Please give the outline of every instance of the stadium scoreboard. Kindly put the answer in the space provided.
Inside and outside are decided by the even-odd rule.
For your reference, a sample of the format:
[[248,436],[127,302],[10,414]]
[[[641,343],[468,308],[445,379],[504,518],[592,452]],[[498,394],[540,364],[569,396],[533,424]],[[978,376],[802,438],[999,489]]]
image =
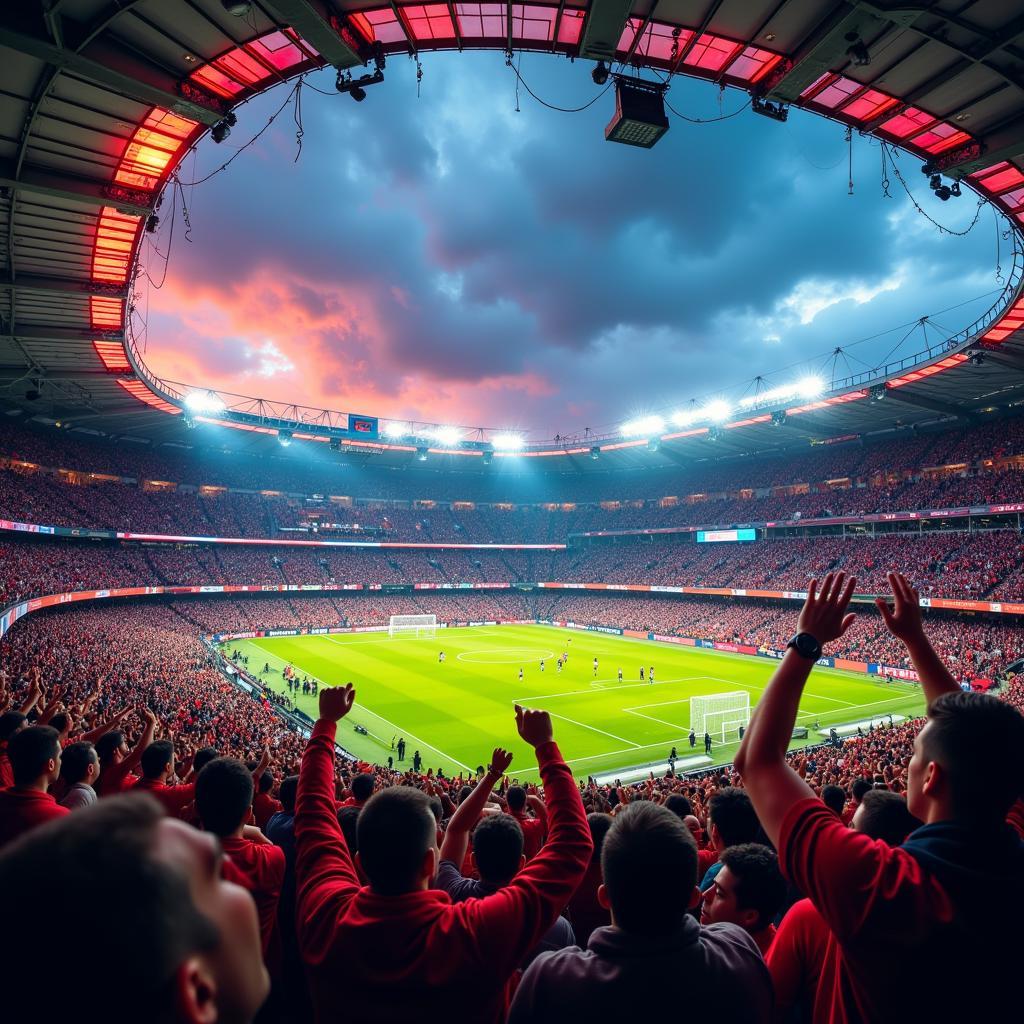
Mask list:
[[707,531],[697,531],[697,543],[756,541],[756,530],[751,528],[734,529]]

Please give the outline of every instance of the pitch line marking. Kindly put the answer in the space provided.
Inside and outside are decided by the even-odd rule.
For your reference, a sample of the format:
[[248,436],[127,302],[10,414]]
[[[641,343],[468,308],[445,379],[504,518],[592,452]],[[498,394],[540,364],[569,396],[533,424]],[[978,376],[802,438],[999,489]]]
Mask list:
[[367,711],[381,721],[393,728],[400,735],[409,737],[415,740],[422,746],[429,748],[452,762],[470,772],[474,772],[472,768],[448,754],[439,748],[406,730],[396,724],[365,705],[361,705],[362,710]]
[[[652,684],[647,682],[641,683],[633,683],[604,687],[599,691],[603,693],[623,689],[641,687],[663,686],[674,683],[691,681],[711,677],[699,676],[692,676],[658,681]],[[521,703],[528,700],[544,700],[567,696],[592,695],[595,691],[591,689],[579,689],[551,694],[533,694],[527,697],[519,698],[513,698],[513,703]]]
[[669,727],[673,729],[684,729],[684,727],[678,723],[671,722],[630,709],[622,709],[626,712]]
[[557,718],[575,725],[579,727],[593,731],[622,743],[630,744],[631,748],[639,749],[640,745],[636,744],[629,740],[593,726],[575,720],[564,716],[549,712],[550,717]]

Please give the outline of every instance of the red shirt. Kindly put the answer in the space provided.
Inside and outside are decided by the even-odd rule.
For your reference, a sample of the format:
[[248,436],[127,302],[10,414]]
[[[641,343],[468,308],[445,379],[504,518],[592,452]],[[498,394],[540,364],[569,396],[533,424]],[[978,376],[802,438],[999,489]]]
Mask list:
[[147,792],[155,798],[162,804],[168,816],[177,817],[185,807],[194,802],[195,798],[195,787],[194,783],[176,786],[169,786],[158,780],[143,778],[137,781],[131,788],[131,792]]
[[5,749],[0,752],[0,789],[8,788],[14,785],[13,768]]
[[794,904],[786,914],[777,930],[775,939],[765,958],[772,977],[775,992],[777,1019],[784,1019],[795,1005],[803,1005],[808,1011],[806,1019],[827,1020],[829,1008],[826,997],[819,1006],[819,982],[828,944],[835,941],[825,921],[809,899],[803,899]]
[[593,848],[582,802],[571,773],[553,741],[536,750],[550,808],[551,834],[542,852],[507,885],[488,897],[453,904],[445,892],[424,890],[388,897],[361,886],[336,817],[333,789],[335,723],[317,721],[303,757],[297,799],[296,830],[297,930],[318,1021],[341,1020],[387,1022],[456,1020],[463,1024],[498,1021],[504,1009],[506,986],[524,956],[552,926],[582,878]]
[[51,820],[60,818],[69,813],[68,809],[58,804],[51,794],[32,789],[9,788],[0,791],[0,849],[26,832]]
[[718,861],[718,855],[716,849],[710,848],[698,849],[698,868],[697,875],[698,883],[702,880],[710,867]]
[[284,850],[274,845],[255,842],[241,837],[222,838],[222,846],[235,871],[226,877],[242,885],[253,895],[259,918],[263,952],[266,960],[275,936],[278,904],[285,873],[286,863]]
[[130,766],[124,761],[102,768],[100,776],[94,787],[99,797],[116,795],[127,790],[139,781],[131,771]]
[[[1024,845],[1009,828],[984,836],[950,821],[924,826],[913,833],[904,846],[894,848],[849,829],[817,799],[807,798],[789,810],[780,832],[779,859],[787,878],[808,895],[837,940],[826,948],[820,985],[822,1003],[831,1022],[868,1021],[948,1020],[970,1015],[977,1020],[992,1016],[1019,1002],[1017,964],[1020,947],[1019,923],[1024,916]],[[940,973],[952,957],[958,966],[955,980]]]
[[523,852],[528,862],[539,852],[545,841],[548,829],[548,822],[546,813],[542,810],[538,810],[539,816],[535,818],[528,816],[525,812],[509,812],[520,824],[524,837],[524,848]]
[[255,824],[262,830],[272,815],[279,812],[283,809],[282,804],[268,793],[257,793],[253,799],[252,811]]

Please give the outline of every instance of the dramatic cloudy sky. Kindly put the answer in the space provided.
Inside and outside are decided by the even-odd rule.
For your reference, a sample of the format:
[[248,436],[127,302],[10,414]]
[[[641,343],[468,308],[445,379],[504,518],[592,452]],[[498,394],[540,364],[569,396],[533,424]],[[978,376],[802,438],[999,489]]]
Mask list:
[[[192,242],[178,218],[166,282],[148,293],[147,362],[163,377],[196,385],[389,417],[527,429],[534,439],[617,423],[641,412],[671,410],[696,397],[739,397],[758,373],[777,384],[800,374],[804,361],[828,379],[836,346],[847,347],[837,375],[876,365],[900,344],[909,323],[928,313],[951,334],[967,324],[995,297],[995,230],[989,210],[967,238],[941,236],[916,213],[893,175],[889,199],[881,196],[879,148],[865,139],[854,139],[854,196],[847,196],[847,151],[841,126],[795,111],[785,126],[746,112],[719,124],[693,125],[674,118],[669,133],[652,152],[609,144],[602,137],[615,100],[610,91],[586,111],[570,115],[543,108],[521,89],[517,113],[515,81],[499,53],[427,55],[419,100],[413,63],[395,57],[364,103],[303,90],[304,139],[297,164],[291,109],[224,173],[187,191]],[[522,76],[538,95],[560,106],[577,107],[595,95],[588,64],[529,54],[522,57]],[[180,170],[184,181],[210,171],[257,131],[286,97],[286,86],[244,106],[231,138],[218,147],[207,140]],[[706,118],[738,108],[743,95],[680,79],[668,96],[681,113]],[[975,212],[972,195],[942,205],[931,199],[916,161],[904,156],[900,169],[925,208],[954,228],[966,226]],[[167,248],[169,219],[166,203],[156,245]],[[904,341],[900,356],[923,347],[918,330]],[[334,81],[326,71],[311,80],[329,91]],[[158,281],[161,263],[151,252],[146,262]]]

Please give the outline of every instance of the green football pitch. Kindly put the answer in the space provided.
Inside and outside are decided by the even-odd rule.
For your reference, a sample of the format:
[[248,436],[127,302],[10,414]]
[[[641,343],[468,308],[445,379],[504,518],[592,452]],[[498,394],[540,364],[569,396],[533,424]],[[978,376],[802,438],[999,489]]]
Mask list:
[[[701,736],[694,751],[688,745],[692,696],[746,691],[754,707],[776,665],[770,660],[591,632],[529,625],[439,629],[435,638],[389,638],[386,634],[366,633],[269,638],[228,642],[221,646],[227,655],[234,649],[249,657],[248,671],[257,676],[267,662],[272,672],[262,677],[272,689],[287,693],[281,670],[288,664],[323,685],[356,684],[357,705],[339,729],[338,742],[361,760],[385,764],[399,736],[407,741],[406,768],[418,749],[425,767],[456,775],[486,764],[495,745],[513,750],[511,776],[536,780],[536,760],[514,731],[513,704],[548,710],[554,719],[555,738],[578,778],[664,761],[673,745],[679,749],[678,771],[731,761],[739,744],[734,731],[725,742],[717,735],[711,762],[684,762],[704,754]],[[809,740],[794,741],[794,747],[820,740],[817,727],[883,720],[886,715],[911,717],[925,708],[919,686],[906,683],[877,681],[871,677],[819,668],[813,672],[801,703],[799,724],[810,728]],[[315,720],[317,699],[298,693],[296,705]],[[655,684],[639,680],[639,670],[655,667]],[[561,673],[556,670],[556,658],[564,652],[570,655]],[[355,732],[356,724],[365,728],[367,735]]]

